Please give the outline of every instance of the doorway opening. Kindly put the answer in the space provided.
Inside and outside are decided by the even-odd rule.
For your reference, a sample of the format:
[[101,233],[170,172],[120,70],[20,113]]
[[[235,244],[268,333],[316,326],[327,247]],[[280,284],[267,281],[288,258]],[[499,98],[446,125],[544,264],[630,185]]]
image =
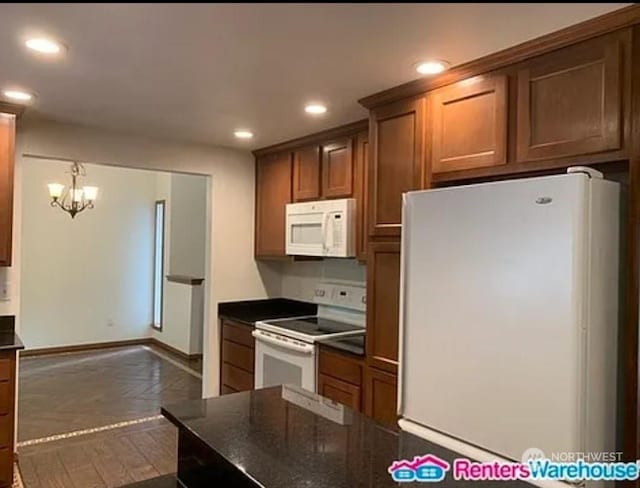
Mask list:
[[204,311],[210,199],[210,177],[83,163],[86,169],[86,183],[101,189],[93,207],[72,218],[51,205],[46,184],[57,182],[65,184],[70,161],[23,157],[21,169],[21,335],[27,347],[20,361],[18,448],[26,488],[39,485],[37,466],[55,456],[61,465],[60,482],[65,486],[119,486],[176,471],[175,428],[160,416],[160,405],[202,398],[202,382]]

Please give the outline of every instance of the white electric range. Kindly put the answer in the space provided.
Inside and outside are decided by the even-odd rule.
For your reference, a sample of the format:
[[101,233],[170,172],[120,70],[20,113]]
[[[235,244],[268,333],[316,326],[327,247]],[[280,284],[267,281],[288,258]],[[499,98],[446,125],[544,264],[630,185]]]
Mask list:
[[300,386],[312,392],[316,392],[317,362],[317,344],[326,340],[365,334],[366,288],[360,284],[343,284],[323,282],[316,286],[313,301],[318,304],[317,316],[311,316],[262,321],[257,322],[253,335],[256,339],[255,360],[255,387],[260,388],[285,384],[291,384]]

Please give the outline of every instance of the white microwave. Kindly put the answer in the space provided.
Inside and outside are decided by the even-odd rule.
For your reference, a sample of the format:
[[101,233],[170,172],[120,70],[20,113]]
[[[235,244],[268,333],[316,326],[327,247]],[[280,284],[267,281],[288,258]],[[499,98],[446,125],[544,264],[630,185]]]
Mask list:
[[327,257],[355,257],[355,199],[340,199],[286,204],[286,255],[318,256]]

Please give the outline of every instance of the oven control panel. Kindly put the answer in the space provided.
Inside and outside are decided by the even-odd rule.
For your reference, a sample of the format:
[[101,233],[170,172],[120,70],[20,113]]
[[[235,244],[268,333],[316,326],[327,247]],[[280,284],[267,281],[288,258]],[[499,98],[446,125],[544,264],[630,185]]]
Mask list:
[[314,302],[319,304],[350,309],[364,312],[366,309],[366,289],[364,285],[356,284],[350,284],[330,283],[327,282],[316,285],[314,295]]

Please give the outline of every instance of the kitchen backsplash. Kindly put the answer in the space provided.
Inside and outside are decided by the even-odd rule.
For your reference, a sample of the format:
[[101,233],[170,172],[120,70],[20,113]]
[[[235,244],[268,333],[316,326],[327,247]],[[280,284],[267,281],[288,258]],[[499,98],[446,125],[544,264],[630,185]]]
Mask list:
[[279,290],[272,289],[269,295],[308,301],[312,301],[314,293],[314,287],[320,281],[353,282],[365,284],[366,280],[366,266],[353,259],[325,259],[321,261],[293,261],[270,266],[268,271],[272,281],[274,273],[280,276],[279,285]]

